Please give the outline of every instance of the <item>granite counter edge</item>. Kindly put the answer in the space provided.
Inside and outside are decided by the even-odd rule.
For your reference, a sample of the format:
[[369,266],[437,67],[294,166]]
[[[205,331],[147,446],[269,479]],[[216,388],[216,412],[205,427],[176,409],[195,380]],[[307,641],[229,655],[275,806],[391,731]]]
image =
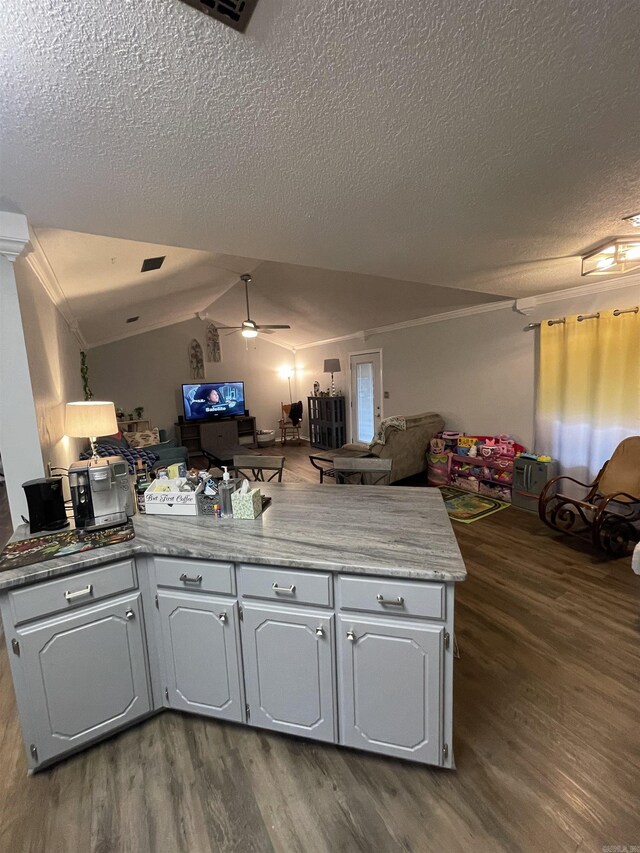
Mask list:
[[[151,556],[168,556],[189,559],[211,560],[210,554],[198,553],[197,548],[177,545],[150,545],[133,540],[125,543],[70,556],[66,558],[49,560],[14,569],[9,569],[0,573],[0,595],[16,588],[37,584],[57,577],[79,573],[107,563],[134,557]],[[286,568],[360,575],[371,575],[410,580],[460,582],[465,580],[467,573],[461,560],[458,567],[450,569],[428,568],[424,569],[375,565],[369,565],[361,560],[357,565],[325,560],[302,559],[283,555],[251,557],[245,555],[227,556],[218,554],[213,562],[228,562],[278,566]]]

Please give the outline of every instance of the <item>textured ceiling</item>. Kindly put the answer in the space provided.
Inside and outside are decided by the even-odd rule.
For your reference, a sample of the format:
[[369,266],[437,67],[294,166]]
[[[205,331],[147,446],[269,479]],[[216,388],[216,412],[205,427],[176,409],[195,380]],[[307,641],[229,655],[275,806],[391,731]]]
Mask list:
[[260,0],[245,34],[236,33],[177,0],[105,0],[101,3],[4,0],[0,9],[4,48],[0,67],[2,148],[0,207],[25,212],[34,226],[78,231],[241,256],[517,296],[580,284],[578,252],[616,233],[631,233],[619,218],[640,209],[638,43],[640,4],[635,0],[394,0],[379,4],[366,0]]

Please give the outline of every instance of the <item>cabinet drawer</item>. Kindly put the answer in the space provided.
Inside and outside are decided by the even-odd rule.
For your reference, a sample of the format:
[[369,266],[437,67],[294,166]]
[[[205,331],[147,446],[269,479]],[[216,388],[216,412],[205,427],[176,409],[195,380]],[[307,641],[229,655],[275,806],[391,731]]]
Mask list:
[[241,565],[239,569],[239,580],[241,596],[246,597],[274,600],[281,602],[301,603],[329,607],[333,603],[331,574],[312,571],[307,572],[261,566]]
[[194,591],[201,591],[226,594],[235,594],[235,582],[233,568],[233,564],[228,562],[212,562],[197,560],[188,560],[173,558],[156,557],[154,561],[157,585],[171,588]]
[[341,575],[338,580],[339,604],[341,610],[353,610],[384,614],[388,616],[402,615],[443,621],[446,617],[446,607],[445,584],[441,583],[422,582],[403,580],[393,580]]
[[65,576],[59,579],[46,582],[9,592],[9,601],[15,624],[70,610],[77,606],[90,604],[100,599],[138,588],[137,575],[133,560],[128,560]]

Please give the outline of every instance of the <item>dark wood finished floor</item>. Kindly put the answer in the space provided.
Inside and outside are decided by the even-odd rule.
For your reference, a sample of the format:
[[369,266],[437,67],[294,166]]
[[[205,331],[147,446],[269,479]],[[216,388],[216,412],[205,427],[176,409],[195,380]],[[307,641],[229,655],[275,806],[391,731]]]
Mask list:
[[[455,772],[441,771],[176,713],[164,713],[35,777],[27,779],[5,649],[0,657],[0,851],[198,853],[213,851],[445,851],[602,851],[604,845],[640,845],[640,579],[631,572],[629,559],[606,562],[578,543],[551,535],[533,515],[510,509],[474,524],[454,526],[469,570],[469,579],[457,587],[457,633],[462,655],[455,672]],[[306,472],[308,448],[287,448],[287,467],[292,477],[316,480]]]

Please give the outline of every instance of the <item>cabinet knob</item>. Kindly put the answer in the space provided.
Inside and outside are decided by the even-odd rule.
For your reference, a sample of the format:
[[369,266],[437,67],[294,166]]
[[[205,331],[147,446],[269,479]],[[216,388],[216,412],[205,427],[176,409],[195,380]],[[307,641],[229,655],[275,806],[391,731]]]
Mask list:
[[348,640],[352,642],[356,642],[356,636],[354,631],[353,630],[349,630],[346,635]]
[[318,626],[315,630],[316,635],[319,637],[324,637],[324,630],[322,626]]
[[227,613],[226,612],[222,612],[219,614],[219,618],[220,622],[225,623],[228,621]]
[[135,618],[135,614],[133,610],[129,608],[129,609],[126,610],[125,615],[128,620],[131,620]]

